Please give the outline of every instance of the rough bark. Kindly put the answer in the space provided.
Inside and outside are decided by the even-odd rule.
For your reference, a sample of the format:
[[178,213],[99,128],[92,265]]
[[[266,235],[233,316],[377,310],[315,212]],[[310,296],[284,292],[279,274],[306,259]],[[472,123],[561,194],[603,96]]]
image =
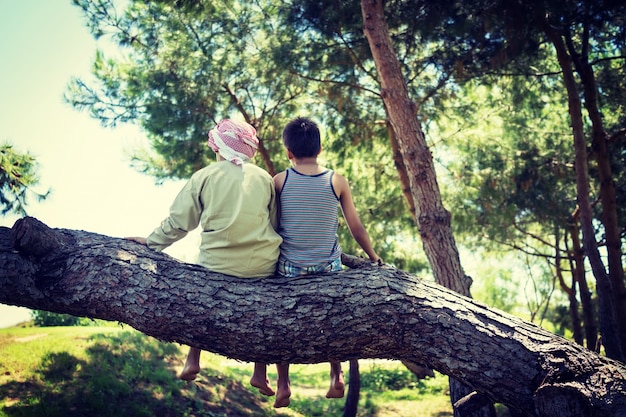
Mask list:
[[[417,117],[417,106],[410,98],[398,59],[388,29],[381,0],[361,0],[364,29],[380,79],[381,94],[389,119],[402,159],[402,164],[399,168],[401,181],[404,185],[408,176],[415,217],[424,249],[436,282],[466,296],[470,296],[471,278],[464,274],[451,226],[451,214],[443,205],[431,155]],[[471,388],[457,385],[459,384],[452,379],[450,392],[453,404],[473,392]],[[462,417],[489,417],[495,413],[494,407],[486,407],[480,410],[464,413]],[[460,411],[455,407],[455,417],[461,417]]]
[[[299,279],[272,277],[260,279],[242,279],[214,273],[198,265],[186,264],[130,241],[81,231],[49,228],[32,217],[17,222],[12,229],[0,228],[0,303],[123,322],[158,339],[191,345],[242,361],[312,363],[370,358],[382,358],[421,363],[459,380],[476,390],[478,400],[487,397],[527,416],[626,416],[626,367],[513,316],[494,310],[445,288],[390,267],[371,266],[324,275],[314,275]],[[583,414],[569,414],[561,412],[575,406],[588,411]]]
[[402,156],[403,163],[407,173],[421,239],[436,282],[467,296],[470,295],[470,278],[466,276],[461,266],[460,259],[450,224],[452,214],[443,206],[431,154],[417,118],[417,105],[410,99],[400,65],[389,34],[384,16],[382,2],[378,0],[361,1],[365,33],[375,62],[381,85],[381,95]]

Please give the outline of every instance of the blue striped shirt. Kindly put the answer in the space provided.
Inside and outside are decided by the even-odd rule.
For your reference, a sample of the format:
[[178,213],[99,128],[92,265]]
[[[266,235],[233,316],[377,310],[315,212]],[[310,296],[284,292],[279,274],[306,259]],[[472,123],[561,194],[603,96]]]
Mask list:
[[290,167],[286,172],[285,182],[280,193],[280,212],[279,233],[283,239],[280,249],[282,257],[286,258],[289,262],[300,267],[308,267],[332,262],[341,256],[341,250],[337,236],[339,200],[332,185],[332,179],[334,172],[330,170],[314,175],[304,175]]

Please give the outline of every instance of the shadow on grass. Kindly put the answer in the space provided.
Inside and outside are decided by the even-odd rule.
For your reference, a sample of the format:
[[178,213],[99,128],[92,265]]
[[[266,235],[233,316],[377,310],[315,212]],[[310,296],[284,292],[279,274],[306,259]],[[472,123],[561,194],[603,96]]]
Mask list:
[[239,382],[221,376],[218,370],[205,369],[195,383],[177,380],[173,366],[179,359],[180,353],[176,345],[161,342],[136,332],[124,332],[112,335],[98,334],[90,337],[91,346],[86,350],[87,359],[83,360],[64,352],[51,353],[44,357],[39,365],[35,376],[24,382],[10,381],[0,386],[0,399],[5,403],[0,415],[13,417],[24,416],[35,417],[112,416],[181,417],[262,416],[267,414],[262,401]]

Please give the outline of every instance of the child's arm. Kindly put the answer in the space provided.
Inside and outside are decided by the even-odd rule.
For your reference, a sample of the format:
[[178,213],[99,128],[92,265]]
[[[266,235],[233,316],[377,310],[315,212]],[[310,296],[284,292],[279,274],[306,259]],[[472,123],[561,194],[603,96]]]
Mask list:
[[271,189],[271,193],[269,207],[269,212],[270,222],[274,230],[278,232],[279,226],[280,211],[278,195],[274,184],[272,184]]
[[381,258],[376,254],[368,234],[361,222],[354,204],[348,181],[341,175],[334,173],[333,178],[333,186],[339,198],[344,218],[352,235],[355,240],[366,253],[372,262],[381,262]]
[[275,231],[279,231],[280,209],[280,200],[279,196],[285,181],[286,175],[285,171],[273,176],[274,188],[274,194],[272,197],[274,201],[275,212],[270,215],[275,217],[273,217],[272,225]]
[[281,192],[286,179],[286,171],[284,171],[277,174],[273,177],[275,188],[277,195]]

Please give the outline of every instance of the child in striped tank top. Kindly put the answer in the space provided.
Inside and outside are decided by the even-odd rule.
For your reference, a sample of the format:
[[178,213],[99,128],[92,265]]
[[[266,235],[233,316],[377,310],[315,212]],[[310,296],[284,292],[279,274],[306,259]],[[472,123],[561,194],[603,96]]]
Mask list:
[[[337,238],[338,216],[338,206],[342,209],[343,216],[353,237],[368,256],[372,262],[383,262],[374,250],[369,236],[361,222],[354,204],[349,184],[346,178],[318,164],[317,158],[321,151],[321,141],[319,129],[314,122],[306,118],[296,118],[287,124],[283,131],[283,143],[293,167],[276,175],[274,181],[280,204],[279,233],[283,239],[280,249],[277,271],[281,276],[292,277],[341,270],[341,249]],[[274,408],[289,406],[290,398],[289,363],[276,364],[278,377],[276,398]],[[331,380],[330,386],[326,398],[340,398],[344,396],[345,382],[340,362],[331,362],[330,376]],[[265,395],[274,395],[274,391],[269,385],[265,364],[255,363],[254,374],[249,382]]]

